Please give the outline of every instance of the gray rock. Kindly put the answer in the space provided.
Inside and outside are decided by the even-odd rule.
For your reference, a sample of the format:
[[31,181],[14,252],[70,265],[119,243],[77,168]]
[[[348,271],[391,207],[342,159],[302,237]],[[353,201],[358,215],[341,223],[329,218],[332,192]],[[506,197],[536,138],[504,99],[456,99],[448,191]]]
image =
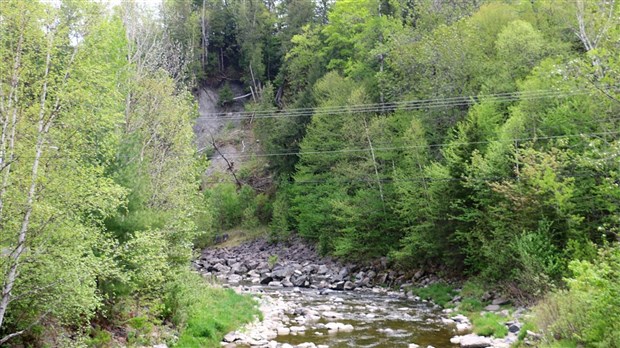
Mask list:
[[317,274],[321,275],[325,275],[329,270],[327,266],[325,265],[320,265],[317,271]]
[[497,298],[492,301],[492,305],[502,305],[509,304],[511,300],[503,298],[499,297],[501,298]]
[[231,268],[222,264],[219,263],[215,265],[214,264],[213,269],[216,271],[222,273],[226,273],[230,272]]
[[239,336],[237,332],[230,332],[224,336],[223,341],[226,342],[231,343],[239,339]]
[[231,267],[231,272],[235,273],[236,274],[244,274],[248,272],[248,270],[246,266],[242,263],[240,262],[236,262],[238,263],[234,263]]
[[516,333],[520,331],[521,327],[522,326],[518,323],[511,323],[508,327],[509,332]]
[[331,286],[332,289],[337,290],[344,290],[345,281],[339,281]]
[[486,337],[482,337],[474,334],[470,334],[463,336],[462,335],[459,343],[462,348],[483,348],[491,346],[492,342],[490,338]]
[[353,290],[355,287],[355,285],[350,281],[346,281],[343,286],[344,290]]
[[228,282],[232,284],[237,284],[241,282],[242,278],[242,276],[237,274],[231,274],[228,278]]
[[484,308],[487,311],[492,311],[494,312],[500,310],[500,306],[499,305],[495,305],[491,304],[493,305],[489,305]]

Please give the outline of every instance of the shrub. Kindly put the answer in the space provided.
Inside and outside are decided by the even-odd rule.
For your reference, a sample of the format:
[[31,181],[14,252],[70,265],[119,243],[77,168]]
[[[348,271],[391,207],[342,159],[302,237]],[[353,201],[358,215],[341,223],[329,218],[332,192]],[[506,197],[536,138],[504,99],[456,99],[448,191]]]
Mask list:
[[273,215],[272,220],[269,226],[270,228],[270,239],[273,241],[282,241],[287,240],[290,234],[289,214],[288,210],[289,208],[288,203],[283,195],[279,194],[276,199],[273,205]]
[[424,299],[433,301],[436,304],[443,307],[456,295],[456,291],[452,287],[447,284],[443,283],[434,283],[426,287],[420,288],[416,288],[412,289],[412,292],[421,298]]
[[165,317],[180,328],[180,335],[175,347],[214,347],[219,345],[223,335],[252,320],[258,313],[255,302],[251,297],[240,295],[229,289],[209,286],[198,274],[188,271],[179,271],[170,283],[166,292],[165,303]]
[[460,310],[467,312],[476,312],[482,310],[484,306],[480,300],[473,298],[464,298],[459,306]]
[[508,333],[508,328],[504,324],[504,319],[496,314],[492,313],[485,313],[484,315],[474,319],[473,322],[474,329],[473,330],[477,335],[486,336],[493,336],[497,338],[501,338],[505,337]]
[[620,290],[620,247],[616,246],[606,246],[600,250],[597,260],[593,263],[586,261],[574,261],[570,263],[569,268],[573,273],[573,277],[566,280],[569,289],[552,292],[534,308],[538,325],[550,340],[557,339],[573,340],[589,347],[598,347],[615,348],[620,347]]
[[233,92],[229,84],[228,83],[224,85],[224,87],[219,91],[219,95],[218,104],[221,107],[227,106],[231,104],[232,104],[233,100],[234,97]]

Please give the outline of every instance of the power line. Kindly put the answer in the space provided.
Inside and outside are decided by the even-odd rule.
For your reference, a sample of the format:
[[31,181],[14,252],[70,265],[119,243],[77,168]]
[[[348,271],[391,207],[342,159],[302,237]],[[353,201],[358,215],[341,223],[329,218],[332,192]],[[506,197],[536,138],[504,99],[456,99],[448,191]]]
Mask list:
[[[519,142],[560,139],[590,136],[599,136],[620,134],[620,131],[610,132],[586,133],[551,136],[533,137],[515,138],[491,140],[486,141],[464,142],[458,142],[434,144],[405,146],[387,147],[374,147],[373,151],[385,151],[402,150],[420,148],[439,148],[447,146],[460,146],[486,144],[504,141]],[[245,155],[243,154],[223,154],[224,156],[238,158],[264,157],[283,156],[289,156],[294,155],[296,156],[322,154],[345,153],[367,152],[371,150],[370,148],[359,148],[355,149],[343,149],[333,150],[311,151],[284,152],[278,153],[254,154]]]
[[[375,183],[379,182],[388,184],[392,183],[409,182],[450,182],[454,181],[465,182],[487,182],[512,181],[521,180],[523,176],[514,176],[475,177],[469,177],[465,176],[461,177],[420,177],[382,178],[378,180],[375,178],[367,178],[333,179],[305,180],[297,180],[293,182],[296,184],[323,184],[328,183],[332,184],[355,183]],[[607,175],[575,174],[569,175],[557,174],[556,178],[583,178],[587,177],[594,178],[600,178],[611,179],[615,177]],[[224,182],[226,181],[206,181],[205,184],[215,184]]]
[[[280,111],[258,111],[254,112],[248,111],[236,113],[230,117],[230,113],[207,113],[200,116],[199,119],[236,120],[249,119],[298,117],[322,115],[343,115],[359,113],[387,112],[392,111],[407,111],[423,109],[440,108],[445,108],[471,105],[481,101],[498,102],[507,102],[514,101],[531,100],[556,97],[561,98],[579,95],[584,95],[593,92],[584,88],[567,91],[539,90],[534,91],[503,93],[473,96],[465,96],[431,99],[415,100],[399,102],[349,105],[319,108],[305,108],[291,109]],[[617,86],[609,89],[612,90],[617,90]]]

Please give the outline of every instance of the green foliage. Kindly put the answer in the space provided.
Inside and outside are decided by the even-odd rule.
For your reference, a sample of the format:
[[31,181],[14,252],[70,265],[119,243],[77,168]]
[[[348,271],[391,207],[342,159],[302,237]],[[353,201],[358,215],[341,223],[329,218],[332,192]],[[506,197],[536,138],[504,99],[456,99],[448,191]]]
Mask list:
[[227,83],[218,91],[219,93],[219,98],[217,104],[221,107],[229,106],[233,101],[233,96],[234,98],[233,92],[229,84]]
[[572,340],[593,347],[620,347],[618,320],[620,314],[617,310],[620,305],[617,294],[620,290],[620,249],[617,245],[605,246],[600,250],[596,263],[585,261],[572,261],[569,268],[574,274],[566,280],[569,289],[552,292],[534,308],[537,324],[547,335],[549,339],[563,339]]
[[288,240],[291,232],[290,230],[289,213],[289,206],[288,197],[286,197],[286,191],[280,190],[277,194],[275,200],[273,204],[273,216],[271,221],[269,225],[270,229],[270,239],[275,242]]
[[256,304],[251,297],[240,295],[229,289],[223,289],[219,287],[213,287],[207,284],[198,274],[186,270],[176,273],[168,284],[164,303],[166,316],[176,325],[182,329],[178,340],[175,344],[176,347],[216,346],[221,342],[223,335],[240,326],[254,319],[258,314]]
[[268,258],[268,263],[270,268],[272,268],[277,264],[279,257],[278,259],[278,255],[270,255]]
[[481,311],[484,307],[483,303],[479,300],[475,298],[464,298],[459,305],[459,309],[465,312],[476,312]]
[[504,325],[505,319],[493,313],[486,313],[479,317],[478,317],[473,320],[473,330],[475,334],[483,336],[492,336],[497,338],[501,338],[505,337],[508,333],[508,328]]
[[413,293],[418,296],[422,299],[431,300],[436,304],[440,306],[445,307],[447,303],[451,301],[452,299],[457,293],[454,288],[447,284],[443,283],[435,283],[425,287],[417,288],[412,288]]

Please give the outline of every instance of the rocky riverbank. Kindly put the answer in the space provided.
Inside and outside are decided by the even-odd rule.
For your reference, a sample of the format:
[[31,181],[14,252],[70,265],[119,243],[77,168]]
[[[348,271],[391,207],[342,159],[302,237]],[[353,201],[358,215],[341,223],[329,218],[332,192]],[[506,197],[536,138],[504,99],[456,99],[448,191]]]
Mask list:
[[[263,318],[238,331],[228,333],[221,344],[226,347],[313,348],[338,347],[342,346],[403,347],[465,348],[486,347],[506,348],[516,341],[520,326],[517,322],[506,323],[510,333],[500,340],[471,334],[472,325],[467,317],[454,314],[450,308],[444,310],[406,291],[406,285],[416,282],[418,286],[437,281],[437,277],[419,271],[412,275],[391,270],[384,259],[365,266],[342,263],[332,259],[318,256],[313,247],[296,240],[287,245],[275,245],[260,239],[232,248],[215,248],[205,250],[195,263],[195,267],[207,277],[213,277],[239,292],[256,295]],[[499,305],[493,304],[487,310],[499,312]],[[458,296],[453,300],[458,302]]]
[[207,276],[211,275],[229,284],[238,284],[242,283],[267,285],[274,286],[340,290],[350,290],[380,286],[403,286],[415,283],[421,286],[438,281],[437,276],[419,271],[410,274],[390,268],[385,258],[376,261],[367,265],[344,264],[327,257],[319,257],[314,248],[298,240],[294,240],[288,244],[271,244],[262,238],[242,245],[231,248],[222,248],[206,249],[195,263],[195,268]]

